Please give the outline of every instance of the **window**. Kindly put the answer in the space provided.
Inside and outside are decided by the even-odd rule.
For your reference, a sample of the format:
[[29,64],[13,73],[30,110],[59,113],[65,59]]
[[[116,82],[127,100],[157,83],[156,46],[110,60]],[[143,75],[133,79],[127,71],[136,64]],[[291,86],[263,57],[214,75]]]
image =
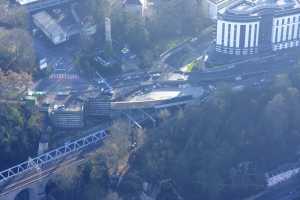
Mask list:
[[249,35],[248,40],[248,46],[249,48],[251,44],[252,32],[252,25],[249,25],[249,30],[248,31]]
[[292,32],[291,39],[293,40],[295,36],[294,31],[295,33],[295,24],[293,24],[292,27]]
[[237,26],[235,23],[234,28],[234,47],[236,47],[237,35]]
[[258,26],[259,25],[255,24],[254,33],[254,46],[258,46],[256,45],[257,43],[257,36]]
[[239,37],[240,41],[239,44],[240,48],[245,48],[245,35],[246,25],[241,25],[240,30],[240,39]]
[[229,47],[230,46],[230,42],[231,30],[231,24],[228,24],[228,29],[227,42],[227,46]]
[[280,42],[284,41],[283,40],[284,31],[284,27],[282,27],[281,30],[281,35],[279,43]]
[[224,39],[225,35],[224,37],[225,31],[225,23],[222,23],[222,46],[224,46]]
[[295,37],[300,38],[300,23],[298,23],[297,30],[297,36]]
[[277,43],[278,39],[278,28],[276,28],[275,35],[275,43]]
[[286,39],[284,40],[288,41],[289,40],[289,36],[290,26],[287,26],[286,33]]

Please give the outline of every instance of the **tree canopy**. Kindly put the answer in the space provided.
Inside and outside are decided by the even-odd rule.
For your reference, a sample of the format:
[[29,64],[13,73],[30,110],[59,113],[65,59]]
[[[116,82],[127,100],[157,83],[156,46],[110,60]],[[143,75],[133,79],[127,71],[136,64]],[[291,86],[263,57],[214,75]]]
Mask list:
[[[299,89],[290,80],[296,80],[284,75],[275,78],[273,85],[263,90],[250,88],[240,92],[234,92],[225,88],[219,91],[206,102],[199,107],[191,106],[174,118],[166,121],[159,128],[149,132],[146,144],[138,153],[132,165],[134,174],[138,171],[139,176],[148,182],[156,184],[165,179],[171,179],[181,195],[190,200],[202,198],[215,200],[220,199],[240,199],[265,187],[264,174],[283,163],[295,161],[299,150],[298,144],[300,140],[299,124],[300,116],[300,103]],[[277,89],[279,80],[283,81],[280,85],[281,90]],[[283,89],[282,85],[288,86]]]
[[1,156],[0,168],[3,169],[9,167],[22,161],[27,160],[29,156],[34,156],[37,152],[38,143],[40,138],[41,124],[42,116],[37,113],[33,111],[28,110],[22,106],[16,104],[16,105],[1,103],[0,106],[0,158]]

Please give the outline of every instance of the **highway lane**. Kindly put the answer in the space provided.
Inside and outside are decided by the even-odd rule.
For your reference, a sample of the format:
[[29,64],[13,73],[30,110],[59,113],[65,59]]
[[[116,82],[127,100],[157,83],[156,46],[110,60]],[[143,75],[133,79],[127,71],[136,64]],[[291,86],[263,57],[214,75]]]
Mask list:
[[300,177],[295,177],[287,182],[266,190],[262,195],[256,198],[252,198],[251,200],[299,200],[300,198],[300,188],[299,181],[296,179]]
[[[181,83],[202,84],[212,83],[226,81],[232,82],[236,76],[248,77],[252,77],[259,76],[262,74],[269,74],[276,75],[274,74],[289,72],[295,69],[293,66],[293,63],[288,63],[285,61],[278,61],[275,63],[265,63],[262,61],[258,63],[238,64],[237,66],[224,70],[220,70],[212,72],[196,71],[185,74],[189,77],[187,81],[182,80],[177,82],[179,84]],[[160,83],[165,84],[170,83],[174,83],[174,81],[168,81],[170,80],[159,78],[164,76],[165,73],[159,72],[153,73],[141,72],[135,74],[133,73],[126,75],[115,77],[110,78],[108,82],[110,82],[113,87],[120,88],[125,87],[136,86],[137,84],[141,85],[143,83],[153,84]],[[177,73],[176,71],[171,73]]]
[[194,83],[199,83],[207,81],[225,81],[229,79],[231,79],[238,76],[248,76],[246,75],[253,76],[258,75],[264,73],[275,74],[280,73],[289,72],[295,69],[293,66],[286,63],[282,61],[282,62],[263,64],[259,64],[250,63],[246,65],[240,65],[230,69],[222,71],[212,72],[206,73],[208,72],[193,72],[189,74],[189,82]]

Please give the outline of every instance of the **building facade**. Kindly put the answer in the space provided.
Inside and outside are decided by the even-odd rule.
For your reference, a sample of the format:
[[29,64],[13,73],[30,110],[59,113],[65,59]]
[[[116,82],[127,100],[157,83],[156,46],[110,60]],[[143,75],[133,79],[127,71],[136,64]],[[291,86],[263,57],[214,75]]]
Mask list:
[[79,128],[83,128],[84,126],[84,108],[83,104],[78,104],[76,105],[68,106],[66,107],[62,106],[58,107],[54,106],[54,108],[49,110],[49,115],[51,120],[54,127],[59,128],[63,128],[68,129],[68,128],[72,129]]
[[110,117],[112,109],[111,108],[111,98],[110,96],[106,96],[102,95],[104,96],[100,96],[93,98],[89,98],[86,103],[85,105],[86,115],[96,117]]
[[300,46],[300,4],[298,0],[245,0],[234,3],[218,14],[216,39],[215,41],[214,48],[210,53],[208,62],[221,63],[226,60],[229,61],[243,59],[248,56],[253,56],[260,54],[276,53],[282,50],[294,48]]

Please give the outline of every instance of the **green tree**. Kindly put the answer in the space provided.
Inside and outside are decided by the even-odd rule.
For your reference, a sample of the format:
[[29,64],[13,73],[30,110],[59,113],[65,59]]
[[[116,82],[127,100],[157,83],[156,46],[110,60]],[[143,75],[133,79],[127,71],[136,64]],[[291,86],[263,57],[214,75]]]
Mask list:
[[40,115],[34,111],[29,111],[22,107],[18,105],[0,104],[0,154],[1,160],[0,164],[0,168],[4,168],[28,159],[28,157],[36,154],[37,149],[40,136],[41,128],[41,124]]
[[35,53],[31,36],[25,31],[21,29],[9,29],[0,28],[0,68],[6,71],[9,70],[20,72],[21,71],[30,72],[34,72],[36,69],[36,60]]

